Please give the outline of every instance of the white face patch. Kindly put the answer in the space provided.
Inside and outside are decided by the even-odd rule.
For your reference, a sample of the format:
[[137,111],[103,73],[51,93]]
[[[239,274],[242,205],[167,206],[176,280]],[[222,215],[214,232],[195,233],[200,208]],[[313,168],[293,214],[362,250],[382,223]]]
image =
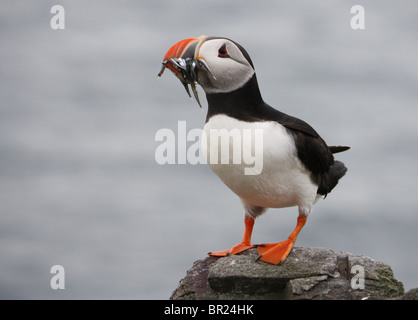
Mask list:
[[[201,47],[198,54],[205,60],[212,73],[217,78],[215,79],[209,74],[205,72],[201,72],[199,75],[198,81],[206,93],[223,93],[235,90],[243,86],[255,73],[253,68],[238,47],[232,42],[226,39],[213,39],[204,42]],[[224,49],[220,51],[221,47]]]

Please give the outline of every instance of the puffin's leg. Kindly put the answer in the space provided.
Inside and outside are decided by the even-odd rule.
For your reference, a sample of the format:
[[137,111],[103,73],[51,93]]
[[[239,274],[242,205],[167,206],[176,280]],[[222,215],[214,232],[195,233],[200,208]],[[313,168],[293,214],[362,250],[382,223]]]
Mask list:
[[254,223],[254,219],[250,217],[245,217],[245,229],[243,238],[242,242],[234,246],[229,250],[222,251],[216,252],[210,252],[209,255],[212,256],[216,256],[220,257],[225,256],[232,254],[236,254],[247,250],[251,248],[254,248],[256,246],[251,245],[251,237]]
[[296,227],[287,240],[277,243],[258,245],[259,256],[257,259],[268,263],[275,264],[279,264],[283,263],[293,247],[299,233],[305,224],[307,219],[306,215],[299,215],[297,219],[297,223]]

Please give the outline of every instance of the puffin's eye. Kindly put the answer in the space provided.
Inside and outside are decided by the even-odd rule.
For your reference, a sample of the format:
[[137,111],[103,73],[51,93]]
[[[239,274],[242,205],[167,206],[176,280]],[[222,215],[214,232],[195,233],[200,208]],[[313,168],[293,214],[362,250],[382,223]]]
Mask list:
[[229,56],[226,48],[226,44],[224,44],[219,48],[218,53],[218,57],[223,58],[228,58]]

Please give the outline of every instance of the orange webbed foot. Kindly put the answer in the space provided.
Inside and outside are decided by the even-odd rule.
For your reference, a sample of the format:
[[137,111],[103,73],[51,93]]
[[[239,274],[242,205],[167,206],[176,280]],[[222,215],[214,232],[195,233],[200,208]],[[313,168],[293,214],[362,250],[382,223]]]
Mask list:
[[257,245],[259,256],[256,261],[260,260],[264,262],[277,265],[283,263],[289,254],[294,245],[295,241],[289,239],[282,242],[270,244]]
[[294,245],[295,242],[300,231],[303,227],[306,222],[307,217],[302,215],[298,217],[296,226],[294,230],[287,240],[277,243],[260,245],[256,246],[258,247],[259,256],[256,261],[260,260],[269,263],[277,265],[283,263],[289,254]]
[[241,243],[234,246],[229,250],[222,251],[216,252],[210,252],[209,255],[212,256],[221,257],[228,256],[232,254],[234,255],[245,251],[252,248],[256,248],[253,245],[244,243]]

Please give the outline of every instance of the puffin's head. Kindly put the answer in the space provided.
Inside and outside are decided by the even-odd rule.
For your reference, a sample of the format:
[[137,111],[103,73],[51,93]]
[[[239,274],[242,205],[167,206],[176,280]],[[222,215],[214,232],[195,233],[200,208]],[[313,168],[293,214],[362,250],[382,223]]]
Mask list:
[[180,41],[170,48],[164,57],[163,66],[158,76],[161,76],[166,67],[170,69],[181,81],[190,95],[188,84],[190,84],[197,100],[200,104],[195,84],[199,83],[207,94],[216,93],[225,93],[233,91],[243,86],[253,76],[255,72],[253,64],[248,54],[244,48],[237,43],[227,38],[201,36],[197,38],[191,38]]

